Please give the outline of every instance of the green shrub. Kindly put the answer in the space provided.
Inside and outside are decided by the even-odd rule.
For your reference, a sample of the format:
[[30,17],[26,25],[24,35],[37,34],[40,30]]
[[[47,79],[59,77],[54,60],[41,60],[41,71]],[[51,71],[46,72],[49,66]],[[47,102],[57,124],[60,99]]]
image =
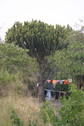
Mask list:
[[55,110],[49,102],[45,102],[42,107],[41,110],[41,117],[46,125],[48,123],[52,126],[84,126],[84,92],[81,90],[75,89],[77,88],[73,85],[71,85],[70,88],[70,92],[71,94],[69,99],[68,100],[65,98],[61,99],[62,105],[62,107],[60,109],[59,111],[58,109],[59,115],[57,115],[55,114]]
[[80,90],[77,90],[75,86],[72,85],[70,88],[71,95],[69,100],[68,100],[64,98],[62,101],[62,106],[59,112],[59,113],[61,117],[61,121],[63,125],[64,126],[83,126],[84,124],[84,92]]
[[69,89],[69,85],[65,84],[62,84],[58,83],[57,85],[56,83],[55,90],[60,91],[68,91]]
[[14,126],[24,126],[23,122],[17,115],[15,111],[16,110],[12,110],[11,116],[12,124]]
[[4,85],[3,86],[8,84],[8,83],[12,82],[16,80],[15,77],[16,76],[7,72],[9,71],[4,71],[6,70],[0,72],[0,85]]
[[54,106],[51,105],[51,102],[47,101],[46,101],[41,108],[41,114],[40,115],[43,120],[44,124],[47,124],[45,125],[50,124],[53,126],[56,124],[57,124],[58,120],[58,116],[57,118],[55,114]]
[[[36,84],[36,72],[38,71],[38,67],[37,62],[35,58],[31,58],[27,53],[28,53],[28,50],[20,48],[19,47],[14,45],[15,44],[0,44],[0,90],[3,90],[5,86],[6,87],[8,84],[12,84],[13,81],[14,83],[15,79],[17,83],[15,84],[19,83],[17,82],[19,81],[29,86],[30,85],[31,85],[32,82],[35,83],[34,85]],[[32,85],[29,89],[35,97],[36,90],[35,88],[31,89],[33,88],[31,87],[36,87]],[[20,93],[21,89],[19,87],[18,89],[18,93]],[[2,95],[2,93],[0,93],[1,97]]]
[[15,89],[14,89],[16,93],[22,95],[24,90],[22,85],[18,84],[20,85],[16,85]]

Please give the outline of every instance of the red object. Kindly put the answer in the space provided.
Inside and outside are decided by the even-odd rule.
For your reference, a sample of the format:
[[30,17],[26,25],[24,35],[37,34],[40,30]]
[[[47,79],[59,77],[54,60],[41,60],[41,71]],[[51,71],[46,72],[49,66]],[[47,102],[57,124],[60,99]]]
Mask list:
[[53,83],[53,80],[50,80],[50,83]]
[[64,84],[70,84],[70,82],[66,80],[64,80]]

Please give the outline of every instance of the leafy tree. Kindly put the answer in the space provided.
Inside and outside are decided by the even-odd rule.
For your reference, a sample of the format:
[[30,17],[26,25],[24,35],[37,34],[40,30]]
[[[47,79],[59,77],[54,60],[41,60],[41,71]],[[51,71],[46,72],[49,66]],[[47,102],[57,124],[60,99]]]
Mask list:
[[[34,80],[35,81],[35,74],[34,74],[37,68],[35,64],[36,64],[35,61],[35,59],[33,59],[27,55],[28,50],[23,50],[25,49],[19,48],[20,47],[13,45],[15,44],[0,44],[0,90],[2,90],[4,87],[5,89],[8,84],[17,80],[18,82],[19,80],[23,82],[23,83],[27,83],[26,82],[29,84],[28,82],[31,82],[30,78],[32,77],[30,76],[34,77],[33,81],[32,79],[32,84]],[[0,92],[1,95],[1,91]]]
[[[45,82],[47,78],[47,75],[45,79],[45,71],[49,69],[49,65],[48,61],[46,57],[51,55],[51,54],[57,50],[65,48],[68,45],[62,41],[69,35],[72,30],[68,25],[67,28],[63,26],[63,27],[59,25],[56,25],[55,29],[54,26],[46,24],[46,23],[39,21],[33,21],[31,22],[24,22],[24,24],[17,22],[14,24],[12,28],[10,28],[6,34],[6,43],[12,43],[12,42],[21,47],[29,50],[28,54],[32,57],[35,57],[37,60],[39,68],[39,74],[38,81],[40,84],[38,88],[38,92],[39,98],[40,101],[44,101],[44,94],[43,89]],[[52,67],[51,71],[48,72],[50,73],[54,73]]]
[[[78,34],[78,31],[76,32],[72,35],[68,37],[66,41],[68,41],[69,45],[68,44],[67,49],[64,49],[60,51],[60,50],[56,52],[55,56],[54,54],[54,59],[55,63],[58,68],[58,72],[56,76],[57,76],[57,78],[65,79],[69,78],[73,78],[77,75],[79,74],[83,74],[84,72],[84,40],[83,42],[84,38],[84,35],[80,33]],[[79,37],[77,36],[79,35]]]
[[12,71],[13,68],[15,73],[15,69],[21,69],[22,70],[24,66],[24,69],[30,65],[32,62],[32,68],[34,68],[33,65],[34,59],[30,58],[27,54],[28,50],[23,50],[25,49],[19,48],[20,47],[13,45],[15,44],[0,44],[0,62],[1,60],[0,64],[1,68],[6,70],[11,73],[13,73],[13,69]]

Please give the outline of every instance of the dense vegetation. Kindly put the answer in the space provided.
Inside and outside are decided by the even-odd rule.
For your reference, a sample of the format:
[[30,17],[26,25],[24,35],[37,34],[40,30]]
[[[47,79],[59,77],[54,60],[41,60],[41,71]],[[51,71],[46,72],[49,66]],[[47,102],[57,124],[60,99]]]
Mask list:
[[[47,125],[56,126],[83,126],[84,122],[83,120],[84,114],[84,92],[76,89],[72,86],[75,84],[75,76],[79,74],[84,74],[84,35],[83,31],[74,31],[68,24],[67,27],[58,25],[55,26],[49,25],[43,22],[39,21],[33,21],[31,22],[24,22],[24,24],[17,22],[10,28],[6,34],[5,40],[4,44],[0,44],[0,102],[2,107],[2,111],[0,108],[2,118],[0,118],[0,125],[6,126],[10,126],[14,125],[19,126],[49,126]],[[38,103],[37,99],[34,97],[37,96],[37,88],[36,86],[37,82],[40,82],[39,91],[39,93],[38,93],[40,101],[44,101],[44,94],[43,89],[46,83],[47,78],[48,79],[69,79],[67,78],[72,78],[73,80],[73,84],[70,88],[71,95],[69,100],[64,99],[62,102],[62,106],[59,112],[59,116],[55,114],[57,113],[55,112],[59,110],[54,110],[48,102],[44,103],[41,109],[37,103]],[[29,98],[30,94],[35,98]],[[66,90],[69,89],[66,87],[62,87]],[[4,117],[6,121],[6,124],[3,119]],[[59,87],[60,89],[58,90],[61,90],[61,86]],[[5,117],[5,113],[7,117],[9,118]],[[27,105],[30,104],[29,106]]]
[[61,100],[62,104],[62,106],[59,110],[59,115],[55,113],[56,107],[54,110],[53,106],[48,103],[49,102],[44,103],[44,104],[41,109],[41,116],[45,124],[45,125],[58,126],[83,126],[84,124],[84,92],[80,90],[77,90],[76,87],[75,88],[72,84],[70,87],[70,89],[71,95],[69,100],[68,100],[65,98]]
[[[24,82],[24,86],[26,85],[27,87],[26,89],[27,91],[29,87],[31,90],[33,86],[33,89],[36,87],[34,85],[32,86],[32,82],[33,84],[36,79],[35,74],[36,76],[36,71],[37,67],[35,62],[36,62],[35,59],[30,58],[27,54],[28,50],[25,50],[16,46],[13,44],[0,44],[0,94],[3,95],[4,95],[4,93],[8,91],[7,88],[8,85],[10,91],[10,88],[14,83],[18,89],[19,91],[20,89],[21,83],[23,84]],[[32,93],[35,93],[35,91],[33,90]]]
[[[67,27],[62,26],[58,25],[55,26],[57,27],[52,26],[40,21],[34,21],[30,22],[24,22],[24,24],[17,22],[13,25],[13,27],[9,29],[6,35],[6,43],[13,43],[25,49],[25,48],[29,50],[28,55],[32,56],[30,57],[35,57],[37,59],[38,67],[38,75],[37,79],[38,83],[40,83],[38,90],[39,101],[41,102],[45,100],[44,97],[44,93],[43,91],[44,85],[47,79],[52,77],[53,74],[54,76],[54,71],[55,71],[52,66],[51,62],[52,61],[48,62],[48,56],[51,56],[52,53],[52,56],[55,52],[55,51],[64,49],[65,48],[66,48],[68,43],[63,41],[67,38],[67,37],[72,31],[72,29],[68,24]],[[51,66],[49,65],[50,63],[51,65]],[[49,73],[48,71],[49,69]]]

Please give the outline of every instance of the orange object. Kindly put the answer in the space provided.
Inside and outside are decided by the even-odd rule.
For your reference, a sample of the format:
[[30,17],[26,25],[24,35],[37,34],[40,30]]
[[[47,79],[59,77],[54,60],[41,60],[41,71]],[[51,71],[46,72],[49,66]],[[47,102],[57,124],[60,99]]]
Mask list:
[[58,80],[53,80],[52,83],[54,84],[58,83]]

